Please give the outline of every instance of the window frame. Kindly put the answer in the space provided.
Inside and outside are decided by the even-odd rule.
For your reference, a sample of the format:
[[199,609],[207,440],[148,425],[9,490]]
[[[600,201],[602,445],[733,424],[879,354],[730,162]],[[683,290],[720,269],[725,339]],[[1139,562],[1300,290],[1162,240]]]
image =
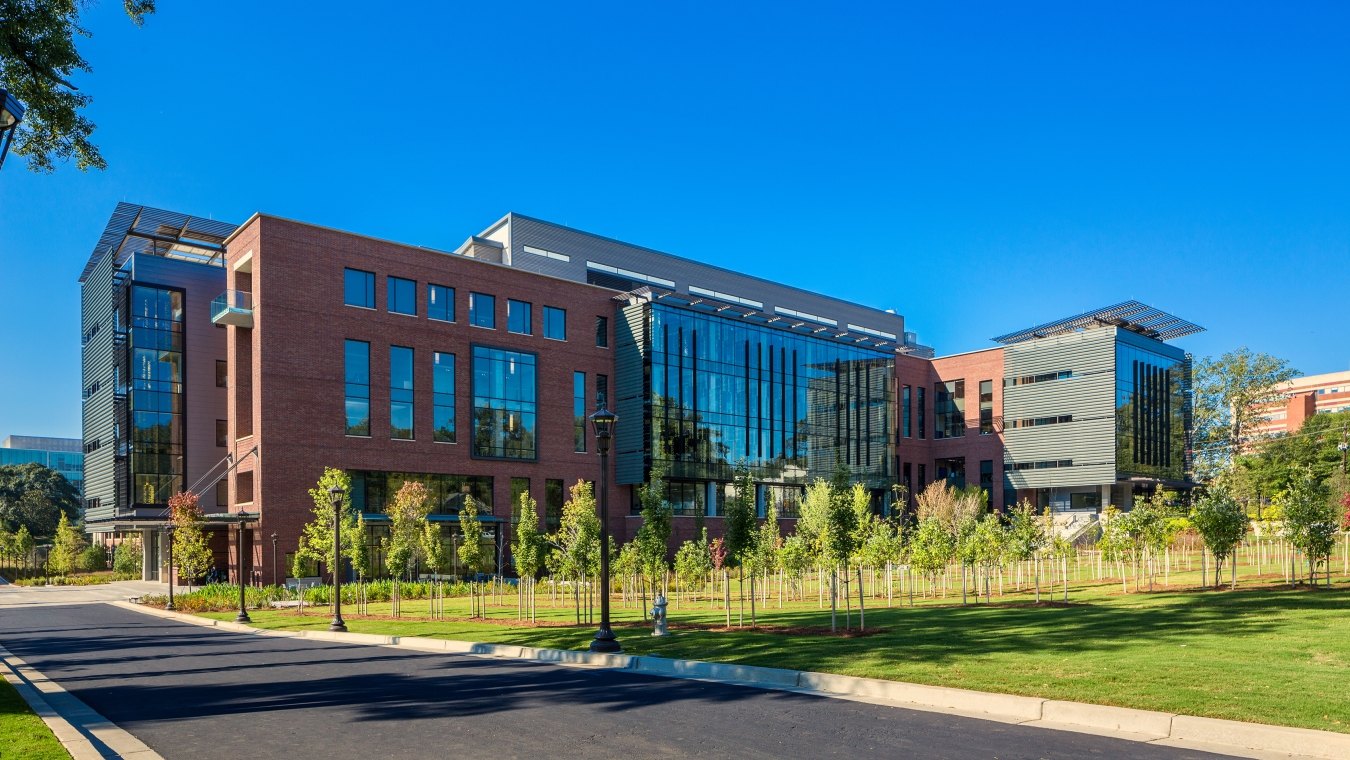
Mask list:
[[[456,295],[454,287],[428,282],[426,290],[427,316],[429,320],[451,323],[456,323],[457,317],[455,299]],[[433,304],[433,289],[441,289],[444,293],[446,305],[444,310],[447,317],[436,316],[432,314]]]
[[[507,298],[507,332],[511,334],[524,335],[533,335],[532,326],[533,306],[531,302],[518,299]],[[515,312],[517,307],[524,308],[524,330],[514,329],[513,323],[519,315]]]
[[[373,310],[377,309],[377,298],[375,290],[376,273],[352,267],[344,267],[344,305],[349,307]],[[360,274],[369,277],[364,287],[369,301],[369,305],[353,303],[348,300],[350,283],[348,279],[351,274]]]
[[[482,329],[496,329],[495,310],[496,295],[470,291],[469,296],[469,314],[468,321],[469,325]],[[482,312],[477,303],[480,298],[490,299],[490,306],[487,310],[489,324],[480,324],[478,317]]]
[[[417,280],[389,275],[386,279],[386,313],[417,317],[418,315]],[[409,285],[408,291],[411,295],[411,311],[404,311],[397,307],[401,305],[402,298],[395,298],[395,288],[405,284]]]
[[[542,334],[545,339],[567,342],[567,310],[562,307],[544,305],[542,317]],[[561,332],[560,336],[552,335],[550,329],[550,321],[549,317],[551,312],[561,315]]]

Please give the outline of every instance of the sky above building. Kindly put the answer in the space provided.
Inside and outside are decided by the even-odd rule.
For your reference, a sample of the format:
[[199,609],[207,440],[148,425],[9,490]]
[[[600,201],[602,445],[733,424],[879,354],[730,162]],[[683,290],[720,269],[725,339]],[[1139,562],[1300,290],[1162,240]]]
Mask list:
[[909,328],[941,355],[991,346],[990,337],[1120,301],[1138,299],[1209,328],[1177,344],[1201,357],[1243,346],[1277,355],[1307,374],[1350,369],[1344,285],[1350,260],[1350,49],[1344,42],[1350,6],[1340,2],[1272,3],[889,3],[839,8],[804,3],[675,5],[515,3],[372,6],[368,3],[167,3],[139,30],[108,0],[88,10],[82,50],[95,70],[74,80],[95,101],[89,111],[109,170],[33,175],[12,155],[0,173],[0,310],[5,328],[0,363],[0,434],[80,435],[79,274],[117,200],[242,223],[255,210],[432,248],[451,249],[510,210],[901,313]]

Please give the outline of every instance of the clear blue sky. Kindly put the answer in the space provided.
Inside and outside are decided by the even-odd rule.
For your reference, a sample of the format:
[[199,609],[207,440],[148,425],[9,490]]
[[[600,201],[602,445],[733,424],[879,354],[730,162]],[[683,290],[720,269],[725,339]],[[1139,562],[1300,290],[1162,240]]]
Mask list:
[[781,1],[753,9],[731,4],[466,3],[420,11],[407,4],[202,3],[166,0],[142,30],[130,26],[115,0],[103,0],[85,16],[93,37],[82,48],[95,70],[76,82],[97,99],[90,111],[109,170],[32,175],[13,157],[0,172],[0,434],[80,435],[79,273],[116,201],[125,200],[239,222],[258,210],[414,244],[448,249],[510,210],[898,311],[939,355],[986,347],[990,336],[1133,297],[1209,328],[1178,343],[1199,356],[1244,345],[1283,357],[1307,374],[1350,369],[1345,283],[1350,265],[1350,3],[1089,3],[885,4],[847,10]]

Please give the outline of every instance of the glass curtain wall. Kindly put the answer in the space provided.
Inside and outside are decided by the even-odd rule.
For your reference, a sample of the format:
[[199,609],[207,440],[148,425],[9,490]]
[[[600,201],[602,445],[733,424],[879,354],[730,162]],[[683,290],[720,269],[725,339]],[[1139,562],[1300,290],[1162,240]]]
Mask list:
[[148,505],[163,504],[184,486],[184,420],[183,416],[184,366],[184,312],[182,291],[138,284],[131,287],[129,318],[131,353],[131,388],[130,409],[132,424],[131,447],[132,503]]
[[1187,442],[1189,367],[1185,360],[1170,357],[1121,342],[1116,345],[1116,432],[1117,469],[1121,474],[1179,481],[1186,478],[1185,448]]

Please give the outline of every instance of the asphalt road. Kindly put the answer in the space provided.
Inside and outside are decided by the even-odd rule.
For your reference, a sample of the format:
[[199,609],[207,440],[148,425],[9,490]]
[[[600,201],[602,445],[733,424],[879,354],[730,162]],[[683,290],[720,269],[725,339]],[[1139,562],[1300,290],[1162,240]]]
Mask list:
[[0,644],[170,760],[239,760],[248,758],[392,760],[396,758],[714,757],[983,758],[1198,758],[1219,756],[1126,741],[799,694],[552,665],[228,633],[157,618],[103,604],[0,609]]

